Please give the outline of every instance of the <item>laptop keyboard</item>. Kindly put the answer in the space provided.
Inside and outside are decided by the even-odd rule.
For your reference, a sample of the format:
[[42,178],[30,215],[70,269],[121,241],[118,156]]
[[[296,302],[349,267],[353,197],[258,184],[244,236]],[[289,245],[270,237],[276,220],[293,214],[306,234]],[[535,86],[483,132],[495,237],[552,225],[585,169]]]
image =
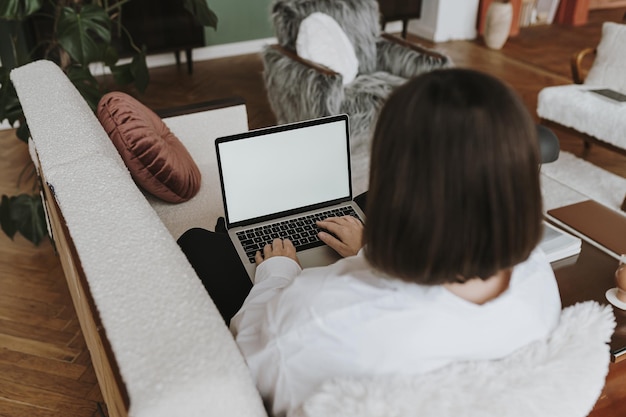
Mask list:
[[261,251],[266,244],[270,243],[276,238],[284,239],[287,238],[292,241],[297,251],[300,251],[311,248],[324,245],[316,235],[321,230],[316,226],[315,222],[331,217],[339,217],[348,215],[359,218],[352,207],[347,206],[283,221],[278,222],[271,224],[240,231],[236,234],[245,251],[250,263],[255,263],[254,257],[257,250]]

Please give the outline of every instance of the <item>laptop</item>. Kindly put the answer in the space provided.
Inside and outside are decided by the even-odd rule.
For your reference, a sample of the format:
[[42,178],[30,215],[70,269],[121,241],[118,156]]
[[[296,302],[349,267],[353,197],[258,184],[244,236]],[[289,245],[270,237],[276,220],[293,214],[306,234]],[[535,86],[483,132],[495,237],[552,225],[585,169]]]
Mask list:
[[334,216],[352,215],[364,221],[365,217],[358,205],[352,201],[352,194],[348,116],[344,114],[254,130],[234,135],[217,138],[215,142],[225,215],[225,221],[228,234],[250,278],[253,279],[256,267],[253,254],[275,238],[290,238],[296,247],[298,258],[303,268],[328,265],[338,260],[340,256],[317,238],[316,220]]

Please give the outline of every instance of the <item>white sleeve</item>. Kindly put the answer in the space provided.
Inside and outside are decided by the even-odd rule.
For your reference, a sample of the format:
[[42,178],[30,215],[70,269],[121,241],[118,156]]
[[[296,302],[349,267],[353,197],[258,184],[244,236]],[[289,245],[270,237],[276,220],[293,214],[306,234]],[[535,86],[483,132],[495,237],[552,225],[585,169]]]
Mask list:
[[302,270],[298,263],[288,257],[280,256],[275,256],[261,263],[256,269],[253,287],[244,302],[242,306],[235,316],[231,320],[230,327],[231,331],[235,336],[243,329],[250,326],[255,326],[259,324],[266,304],[270,300],[283,288],[290,284],[294,279]]

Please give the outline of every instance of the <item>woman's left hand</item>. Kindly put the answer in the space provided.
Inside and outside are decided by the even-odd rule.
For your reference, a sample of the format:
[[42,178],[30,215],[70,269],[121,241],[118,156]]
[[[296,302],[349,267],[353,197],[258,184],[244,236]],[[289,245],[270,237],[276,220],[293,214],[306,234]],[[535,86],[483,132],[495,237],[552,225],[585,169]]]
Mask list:
[[298,258],[297,258],[295,246],[293,244],[289,239],[279,239],[277,238],[273,240],[272,244],[268,244],[263,247],[263,256],[260,251],[257,251],[255,255],[255,261],[258,267],[263,261],[276,256],[284,256],[294,260],[300,265]]

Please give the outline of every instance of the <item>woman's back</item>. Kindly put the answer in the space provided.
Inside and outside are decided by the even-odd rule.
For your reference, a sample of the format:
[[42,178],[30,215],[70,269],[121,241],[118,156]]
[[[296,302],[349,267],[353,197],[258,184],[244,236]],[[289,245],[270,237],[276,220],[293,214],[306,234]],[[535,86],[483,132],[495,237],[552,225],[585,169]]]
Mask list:
[[451,362],[500,358],[533,341],[545,339],[556,325],[561,307],[558,291],[552,270],[541,252],[535,251],[528,260],[514,268],[508,289],[491,301],[478,305],[455,295],[442,286],[425,286],[389,278],[375,271],[361,254],[342,260],[331,266],[305,270],[266,303],[266,308],[256,311],[244,308],[231,322],[237,341],[255,377],[262,394],[273,399],[273,411],[280,413],[298,406],[323,382],[333,377],[423,373],[443,366]]

